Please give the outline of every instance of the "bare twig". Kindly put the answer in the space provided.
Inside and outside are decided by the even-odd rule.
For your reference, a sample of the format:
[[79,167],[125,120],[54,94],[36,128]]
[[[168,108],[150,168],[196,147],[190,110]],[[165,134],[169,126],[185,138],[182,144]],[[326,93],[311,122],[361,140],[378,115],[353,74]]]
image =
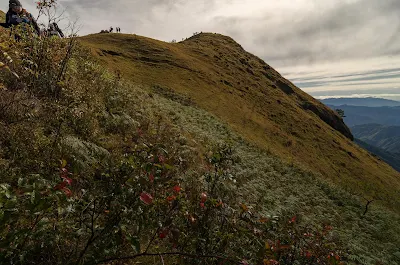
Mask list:
[[168,252],[164,253],[142,253],[130,256],[124,257],[118,257],[106,259],[101,261],[97,263],[98,265],[103,264],[105,264],[114,261],[132,260],[136,259],[140,257],[151,256],[179,256],[197,259],[201,258],[202,259],[213,259],[224,260],[232,262],[236,264],[240,264],[240,261],[236,259],[221,256],[215,255],[200,255],[187,253],[179,252]]
[[373,202],[374,202],[374,199],[370,200],[367,200],[367,202],[365,206],[365,210],[363,214],[364,217],[366,214],[367,214],[369,205]]
[[[159,232],[161,227],[158,227],[154,234],[153,235],[146,248],[144,252],[145,253],[147,253],[151,245],[154,241],[156,237]],[[175,205],[174,207],[172,207],[166,215],[166,218],[168,218],[172,212],[176,207]],[[163,222],[164,224],[166,220],[164,220]]]

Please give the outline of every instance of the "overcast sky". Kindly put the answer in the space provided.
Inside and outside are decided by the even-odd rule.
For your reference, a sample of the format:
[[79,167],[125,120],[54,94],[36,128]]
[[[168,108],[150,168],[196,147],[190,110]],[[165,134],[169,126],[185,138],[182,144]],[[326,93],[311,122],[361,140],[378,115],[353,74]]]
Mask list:
[[[380,96],[400,100],[400,0],[216,0],[59,0],[60,4],[65,8],[71,17],[79,17],[82,27],[80,35],[98,32],[102,29],[119,26],[126,33],[133,33],[167,41],[191,36],[193,32],[216,32],[231,36],[247,50],[260,57],[305,91],[317,97],[336,96],[367,95]],[[30,12],[35,13],[33,0],[20,0]],[[1,4],[6,5],[6,0]]]

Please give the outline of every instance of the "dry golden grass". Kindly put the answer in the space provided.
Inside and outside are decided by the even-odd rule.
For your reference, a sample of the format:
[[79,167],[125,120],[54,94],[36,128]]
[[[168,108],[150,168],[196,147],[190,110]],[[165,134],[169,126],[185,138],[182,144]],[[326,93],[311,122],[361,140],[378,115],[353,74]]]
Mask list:
[[315,172],[347,189],[370,198],[378,196],[394,208],[399,209],[400,174],[383,162],[372,156],[366,151],[360,148],[348,138],[352,137],[348,129],[338,117],[328,108],[284,79],[281,75],[257,57],[244,51],[241,46],[228,37],[216,34],[200,34],[180,43],[173,44],[134,35],[118,34],[95,34],[80,38],[81,42],[92,49],[93,54],[98,57],[104,65],[135,83],[151,87],[157,85],[167,89],[171,89],[190,98],[200,107],[212,113],[228,124],[237,132],[250,142],[270,151],[289,163],[293,163],[305,169]]

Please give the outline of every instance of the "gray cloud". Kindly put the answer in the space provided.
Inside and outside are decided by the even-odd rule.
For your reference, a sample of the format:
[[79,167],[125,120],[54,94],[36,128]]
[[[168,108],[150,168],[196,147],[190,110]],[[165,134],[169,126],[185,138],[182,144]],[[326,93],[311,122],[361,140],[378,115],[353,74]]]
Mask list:
[[[384,55],[398,55],[400,51],[400,0],[326,0],[324,4],[317,0],[305,0],[294,3],[292,8],[282,8],[272,0],[265,0],[266,5],[257,1],[248,1],[248,6],[259,7],[259,13],[253,14],[246,12],[233,14],[228,8],[240,4],[238,0],[96,0],[60,0],[59,2],[66,8],[71,17],[79,17],[82,25],[82,34],[94,33],[112,26],[120,26],[125,32],[135,33],[168,41],[190,36],[192,32],[201,31],[209,31],[223,33],[231,36],[239,42],[248,50],[265,59],[273,65],[282,66],[297,64],[311,64],[325,61],[379,56]],[[302,8],[302,4],[310,5],[310,8]],[[221,10],[216,15],[214,10]],[[32,0],[26,2],[30,6]]]
[[[245,47],[249,47],[264,58],[277,64],[290,65],[297,63],[305,64],[325,61],[379,56],[386,55],[398,55],[400,51],[400,37],[398,33],[400,28],[400,0],[363,0],[351,3],[339,3],[335,6],[326,10],[314,10],[308,13],[288,13],[286,18],[275,21],[271,19],[275,14],[268,13],[262,18],[217,17],[214,22],[224,28],[230,25],[234,28],[227,31],[239,39],[243,39],[246,43]],[[260,24],[265,25],[264,28],[259,28]]]

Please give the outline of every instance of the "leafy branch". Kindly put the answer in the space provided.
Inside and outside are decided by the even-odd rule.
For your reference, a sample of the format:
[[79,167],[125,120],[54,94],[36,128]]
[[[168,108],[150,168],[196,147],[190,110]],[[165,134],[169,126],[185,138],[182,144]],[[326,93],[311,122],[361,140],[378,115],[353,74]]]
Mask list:
[[202,255],[194,254],[179,252],[175,252],[153,253],[146,253],[144,252],[142,253],[130,256],[122,257],[117,257],[105,259],[97,263],[99,265],[108,263],[114,261],[134,260],[140,257],[151,256],[178,256],[187,257],[195,259],[216,259],[224,261],[229,261],[234,263],[235,264],[242,264],[240,260],[227,257],[220,256],[218,255]]

